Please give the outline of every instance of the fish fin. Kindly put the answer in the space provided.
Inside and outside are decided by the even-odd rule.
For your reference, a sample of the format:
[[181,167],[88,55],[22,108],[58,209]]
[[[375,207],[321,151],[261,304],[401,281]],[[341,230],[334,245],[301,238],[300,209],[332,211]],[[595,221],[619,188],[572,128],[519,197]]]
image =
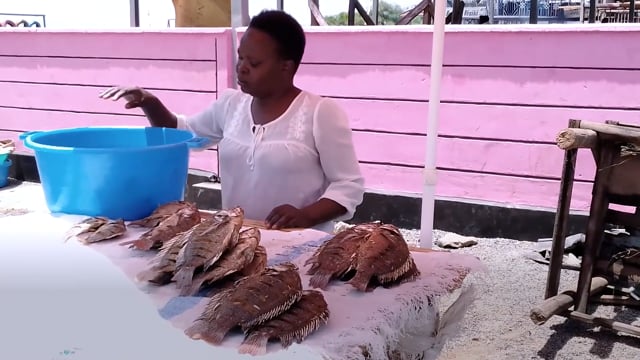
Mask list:
[[239,354],[248,354],[256,356],[257,355],[262,355],[266,354],[267,350],[268,337],[263,335],[259,333],[251,333],[241,344],[238,349]]
[[332,277],[332,274],[320,274],[316,273],[310,278],[309,282],[309,286],[316,288],[325,289],[330,281]]
[[364,274],[364,273],[360,272],[356,272],[355,276],[346,283],[350,284],[358,290],[364,292],[366,292],[368,288],[368,285],[370,281],[370,276]]
[[194,269],[193,267],[181,267],[175,274],[172,279],[172,280],[176,281],[176,285],[178,289],[182,289],[187,288],[191,285],[193,281]]

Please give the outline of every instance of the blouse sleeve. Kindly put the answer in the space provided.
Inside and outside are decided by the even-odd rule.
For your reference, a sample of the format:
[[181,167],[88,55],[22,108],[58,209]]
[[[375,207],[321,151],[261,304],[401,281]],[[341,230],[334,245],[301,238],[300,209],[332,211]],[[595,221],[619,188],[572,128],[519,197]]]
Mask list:
[[230,89],[220,93],[220,97],[213,102],[210,106],[199,113],[191,116],[187,116],[180,114],[176,114],[177,120],[177,128],[183,130],[188,130],[198,137],[203,137],[209,139],[211,146],[217,145],[223,138],[224,125],[226,118],[226,110],[231,97],[237,91],[234,89]]
[[321,197],[333,200],[347,209],[347,213],[335,220],[346,220],[352,218],[358,205],[362,203],[364,191],[364,181],[353,144],[352,133],[346,113],[342,110],[336,102],[331,99],[323,98],[319,103],[314,115],[313,132],[321,165],[329,183],[328,187]]

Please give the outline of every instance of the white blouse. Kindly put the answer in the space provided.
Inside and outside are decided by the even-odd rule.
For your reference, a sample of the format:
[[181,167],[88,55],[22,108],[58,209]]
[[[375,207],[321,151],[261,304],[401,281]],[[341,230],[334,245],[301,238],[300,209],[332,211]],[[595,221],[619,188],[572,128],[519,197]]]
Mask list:
[[[298,208],[306,207],[322,198],[330,199],[347,208],[347,213],[335,220],[350,219],[363,199],[364,183],[352,141],[352,133],[346,114],[335,101],[304,91],[300,93],[282,115],[268,124],[258,125],[254,124],[250,108],[252,96],[235,89],[229,89],[220,93],[219,97],[211,106],[200,113],[190,117],[178,115],[178,128],[191,131],[195,136],[207,138],[219,148],[222,208],[240,206],[244,209],[246,219],[264,220],[274,207],[284,204],[290,204]],[[333,221],[315,227],[316,229],[329,232],[333,231]]]

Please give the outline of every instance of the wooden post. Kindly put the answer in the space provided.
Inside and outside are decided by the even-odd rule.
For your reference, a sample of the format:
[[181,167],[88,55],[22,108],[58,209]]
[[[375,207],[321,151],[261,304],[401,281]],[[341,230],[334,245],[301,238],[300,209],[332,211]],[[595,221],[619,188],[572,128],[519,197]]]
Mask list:
[[[566,233],[566,229],[570,212],[570,208],[578,149],[565,150],[564,161],[561,180],[553,233],[552,238],[552,246],[545,295],[545,299],[556,295],[558,291],[563,258]],[[569,128],[574,128],[579,127],[579,120],[569,120]]]
[[[566,291],[562,293],[548,298],[538,306],[533,308],[530,313],[530,319],[537,325],[542,325],[552,317],[557,314],[560,314],[570,308],[575,304],[576,291]],[[609,283],[606,278],[598,277],[593,279],[590,290],[590,295],[592,296],[603,291]]]
[[585,313],[587,306],[595,261],[604,235],[603,230],[604,223],[609,203],[606,193],[606,191],[611,171],[611,163],[614,157],[614,153],[618,147],[613,144],[600,143],[598,151],[598,158],[592,198],[587,228],[584,248],[577,288],[577,298],[575,310],[579,312]]

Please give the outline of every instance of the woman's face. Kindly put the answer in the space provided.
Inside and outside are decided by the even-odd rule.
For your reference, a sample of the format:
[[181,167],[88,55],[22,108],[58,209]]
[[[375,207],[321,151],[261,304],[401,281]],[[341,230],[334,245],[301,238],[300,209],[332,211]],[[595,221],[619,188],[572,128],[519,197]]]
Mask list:
[[279,56],[278,45],[268,34],[256,29],[249,28],[242,37],[238,50],[237,76],[239,85],[242,91],[256,97],[262,97],[269,96],[274,90],[284,85],[284,81],[289,71],[293,65],[293,61],[285,61]]

